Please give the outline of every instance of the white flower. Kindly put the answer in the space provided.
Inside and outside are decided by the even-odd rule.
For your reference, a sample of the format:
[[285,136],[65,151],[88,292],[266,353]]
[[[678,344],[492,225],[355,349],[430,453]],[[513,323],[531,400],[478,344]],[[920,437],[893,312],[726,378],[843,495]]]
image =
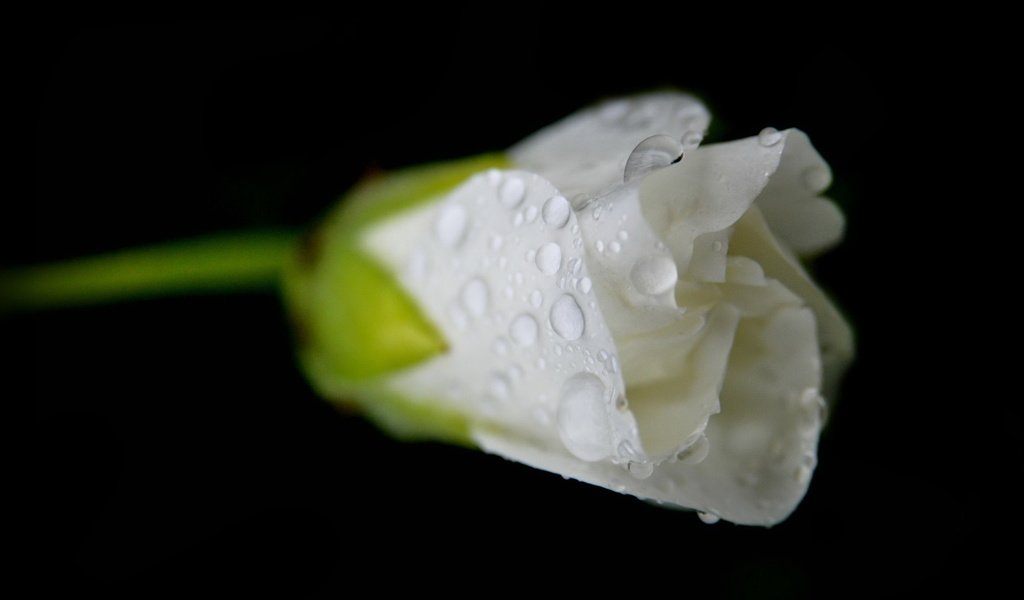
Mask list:
[[[704,107],[689,95],[663,93],[607,102],[569,117],[514,146],[506,157],[425,168],[364,188],[326,224],[315,257],[300,260],[291,284],[293,311],[304,332],[303,360],[316,386],[328,396],[352,401],[392,432],[467,441],[506,458],[656,502],[688,508],[738,523],[769,525],[783,520],[803,497],[813,472],[825,405],[853,351],[850,329],[795,259],[825,250],[840,239],[844,220],[834,204],[818,196],[830,183],[830,171],[801,131],[766,129],[751,139],[698,147],[710,119]],[[504,160],[509,164],[463,177],[485,164]]]

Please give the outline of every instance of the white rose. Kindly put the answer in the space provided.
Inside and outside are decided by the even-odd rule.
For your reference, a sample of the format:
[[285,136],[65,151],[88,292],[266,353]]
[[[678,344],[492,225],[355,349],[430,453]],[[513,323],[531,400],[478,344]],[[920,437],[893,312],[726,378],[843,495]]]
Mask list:
[[827,248],[842,236],[843,218],[833,203],[817,195],[830,184],[830,170],[800,131],[766,129],[757,137],[698,148],[710,116],[700,103],[685,94],[663,93],[606,102],[538,132],[503,155],[419,168],[371,182],[355,191],[312,239],[289,275],[289,293],[304,365],[318,389],[329,397],[355,404],[391,433],[468,443],[513,460],[649,500],[701,511],[704,519],[768,525],[784,520],[802,499],[816,465],[816,448],[826,406],[852,353],[852,332],[796,260]]

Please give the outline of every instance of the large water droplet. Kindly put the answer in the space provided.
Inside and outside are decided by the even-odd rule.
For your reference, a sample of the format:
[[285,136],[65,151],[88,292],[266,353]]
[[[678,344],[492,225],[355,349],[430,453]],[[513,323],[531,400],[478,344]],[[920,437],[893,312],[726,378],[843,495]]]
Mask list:
[[514,208],[522,202],[525,196],[525,184],[519,177],[509,177],[501,186],[499,190],[499,200],[506,208]]
[[765,147],[771,147],[777,144],[782,138],[782,134],[776,129],[772,127],[763,128],[758,135],[758,140],[759,144]]
[[585,461],[598,461],[607,457],[611,454],[610,427],[604,399],[606,388],[602,381],[595,375],[588,373],[579,373],[570,378],[563,384],[557,411],[557,420],[560,439],[569,451],[575,456]]
[[659,254],[642,258],[635,263],[630,273],[630,280],[639,292],[646,295],[658,295],[673,289],[678,279],[677,267],[671,257]]
[[449,248],[453,248],[459,245],[462,241],[465,235],[468,218],[467,214],[464,208],[458,205],[449,205],[444,208],[435,222],[434,227],[435,235],[440,243]]
[[585,322],[582,310],[573,296],[566,293],[553,303],[549,317],[552,327],[557,334],[566,340],[573,341],[581,337],[585,329]]
[[462,304],[470,314],[476,317],[483,316],[489,304],[489,290],[486,283],[481,278],[474,278],[465,284],[462,290],[461,297]]
[[524,347],[531,346],[536,342],[539,328],[536,319],[528,314],[524,313],[515,317],[512,321],[509,327],[509,337],[519,346]]
[[560,269],[562,261],[562,249],[557,243],[549,242],[540,247],[537,251],[535,262],[539,270],[546,275],[554,275]]
[[559,229],[563,227],[567,224],[571,210],[570,204],[566,198],[560,195],[556,195],[548,199],[543,206],[542,211],[542,218],[545,223],[550,226]]
[[683,145],[679,140],[667,135],[659,134],[647,138],[639,143],[630,154],[627,160],[624,171],[624,181],[628,182],[637,177],[658,169],[663,168],[679,160],[683,152]]

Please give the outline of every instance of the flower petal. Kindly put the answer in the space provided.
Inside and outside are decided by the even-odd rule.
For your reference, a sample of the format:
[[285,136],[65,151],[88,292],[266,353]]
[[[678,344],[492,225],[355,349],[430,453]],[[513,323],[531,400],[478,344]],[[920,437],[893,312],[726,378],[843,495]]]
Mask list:
[[781,162],[762,194],[758,198],[757,202],[771,230],[798,256],[808,256],[817,254],[838,242],[842,238],[845,222],[844,216],[833,202],[817,195],[829,187],[832,180],[831,170],[811,144],[806,134],[798,130],[791,130],[788,135]]
[[425,405],[437,405],[466,415],[473,435],[497,429],[578,461],[628,462],[632,448],[641,448],[634,416],[616,405],[624,390],[616,346],[595,296],[576,214],[552,209],[567,200],[544,178],[524,171],[492,171],[474,177],[435,204],[392,219],[366,232],[361,245],[369,254],[398,273],[400,283],[450,342],[447,352],[391,376],[386,383],[392,392]]

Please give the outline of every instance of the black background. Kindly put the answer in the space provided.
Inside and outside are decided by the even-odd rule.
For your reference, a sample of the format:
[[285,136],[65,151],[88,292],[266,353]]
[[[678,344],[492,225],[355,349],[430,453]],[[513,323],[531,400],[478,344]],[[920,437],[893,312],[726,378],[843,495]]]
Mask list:
[[28,192],[11,222],[30,239],[10,246],[10,263],[32,263],[219,231],[310,224],[365,172],[498,149],[598,98],[670,85],[701,94],[714,114],[713,142],[752,135],[766,125],[803,128],[836,172],[833,192],[848,214],[848,242],[817,262],[815,271],[857,327],[859,354],[822,441],[819,469],[803,504],[789,520],[771,529],[702,524],[693,514],[670,511],[472,451],[439,445],[397,443],[315,398],[293,363],[288,330],[273,294],[167,299],[31,315],[4,325],[27,341],[11,380],[29,389],[9,394],[30,411],[16,459],[30,471],[29,510],[17,520],[28,529],[34,588],[137,597],[258,593],[291,598],[343,596],[365,583],[384,593],[405,587],[485,595],[510,589],[607,587],[709,597],[829,597],[853,590],[882,593],[994,586],[1012,563],[988,538],[1008,535],[1018,497],[1003,485],[1021,474],[1011,394],[992,391],[982,365],[986,346],[963,341],[962,330],[999,325],[978,282],[964,283],[970,265],[954,232],[970,214],[946,214],[949,202],[967,203],[953,173],[971,113],[961,101],[978,86],[944,37],[919,38],[920,23],[858,23],[840,12],[815,34],[782,19],[742,29],[719,21],[659,18],[624,5],[621,14],[597,23],[509,8],[487,18],[469,8],[443,15],[442,25],[392,6],[345,19],[84,26],[38,24],[21,31],[17,96],[24,101]]

